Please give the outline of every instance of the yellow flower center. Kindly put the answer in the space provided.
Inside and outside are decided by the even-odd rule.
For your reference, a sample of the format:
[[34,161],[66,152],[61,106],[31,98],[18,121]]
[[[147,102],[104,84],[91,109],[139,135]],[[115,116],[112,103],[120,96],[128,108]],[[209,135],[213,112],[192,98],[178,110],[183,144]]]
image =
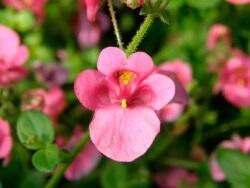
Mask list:
[[243,79],[238,79],[237,82],[238,85],[241,86],[245,86],[246,85],[246,81]]
[[122,83],[122,84],[127,85],[128,85],[132,78],[133,79],[134,79],[138,76],[136,74],[130,71],[121,71],[117,74],[119,74],[119,78]]
[[126,99],[122,99],[121,102],[121,106],[122,108],[126,108],[127,107],[127,103]]

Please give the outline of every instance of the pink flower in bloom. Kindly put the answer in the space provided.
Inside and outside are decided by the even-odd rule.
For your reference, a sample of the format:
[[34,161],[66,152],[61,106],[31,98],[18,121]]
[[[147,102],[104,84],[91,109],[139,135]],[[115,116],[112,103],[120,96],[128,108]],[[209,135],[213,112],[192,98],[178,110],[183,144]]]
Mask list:
[[100,6],[100,0],[79,0],[80,9],[82,10],[86,10],[87,15],[87,19],[91,22],[94,22],[96,20],[96,16]]
[[250,4],[250,0],[225,0],[228,2],[235,5],[239,5]]
[[[236,135],[237,136],[233,136],[232,140],[225,141],[220,144],[221,147],[232,149],[239,150],[244,153],[249,153],[250,149],[250,137],[240,138],[240,137]],[[215,181],[224,181],[226,178],[224,173],[222,169],[220,168],[218,163],[214,155],[212,155],[210,165],[210,169],[212,177]]]
[[108,17],[104,14],[102,13],[98,13],[96,21],[92,22],[89,22],[87,19],[84,11],[80,11],[78,14],[76,32],[78,42],[81,48],[86,47],[90,47],[94,46],[98,44],[101,38],[102,33],[107,31],[109,29],[110,25]]
[[192,188],[198,181],[198,179],[196,175],[189,172],[183,169],[179,168],[172,168],[167,171],[155,173],[154,179],[157,184],[160,188],[180,188],[184,186],[180,186],[184,184],[186,188]]
[[144,0],[124,0],[128,7],[132,8],[134,8],[132,9],[137,8],[143,5],[144,4]]
[[19,11],[27,9],[27,10],[31,10],[36,16],[38,18],[38,22],[41,23],[43,21],[44,17],[44,7],[46,4],[48,0],[3,0],[3,2],[6,6],[10,6],[14,8]]
[[230,29],[226,26],[222,24],[215,24],[209,29],[207,43],[207,48],[211,50],[212,49],[214,49],[219,41],[221,40],[229,46],[231,45],[231,33]]
[[226,99],[228,101],[237,107],[249,107],[250,105],[250,57],[245,55],[246,54],[242,53],[237,52],[233,57],[228,60],[222,69],[221,73],[220,74],[220,80],[218,84],[217,85],[217,90],[221,90],[223,95]]
[[[101,155],[97,150],[93,144],[94,143],[89,142],[78,155],[70,165],[68,168],[65,172],[65,178],[69,180],[78,180],[87,175],[95,168],[101,157]],[[66,149],[70,153],[74,147],[78,144],[81,139],[83,135],[83,131],[82,131],[81,127],[78,126],[74,129],[72,138],[65,144],[65,139],[62,137],[58,137],[57,140],[59,147]]]
[[138,52],[133,54],[127,58],[124,52],[118,48],[113,47],[109,47],[102,50],[97,63],[97,67],[98,71],[94,70],[86,70],[80,73],[76,80],[74,85],[75,93],[82,105],[91,110],[96,110],[92,121],[90,124],[90,136],[92,141],[100,152],[113,160],[122,161],[132,161],[145,153],[152,143],[160,130],[160,122],[154,110],[159,110],[171,101],[178,92],[174,81],[169,77],[161,73],[157,73],[150,56],[143,52]]
[[[192,70],[189,64],[181,60],[173,60],[175,61],[166,62],[162,64],[159,68],[160,70],[169,72],[175,74],[177,78],[184,87],[187,87],[190,82],[191,82],[192,78]],[[172,104],[168,104],[162,109],[158,112],[159,115],[161,120],[167,122],[172,122],[176,120],[180,115],[184,109],[184,104],[176,103],[170,103]]]
[[9,161],[10,156],[13,143],[12,144],[12,139],[10,129],[9,123],[6,121],[0,118],[0,159],[4,159],[4,164],[6,165]]
[[27,92],[23,95],[23,101],[22,110],[26,110],[35,109],[40,110],[47,114],[49,116],[50,116],[53,121],[56,122],[58,117],[66,107],[66,103],[64,94],[63,90],[58,87],[53,87],[47,91],[43,89],[37,89],[31,90]]
[[20,44],[20,39],[17,33],[9,28],[5,26],[0,24],[0,86],[8,86],[12,84],[12,83],[21,79],[25,76],[27,72],[26,71],[22,66],[28,58],[28,50],[26,46]]

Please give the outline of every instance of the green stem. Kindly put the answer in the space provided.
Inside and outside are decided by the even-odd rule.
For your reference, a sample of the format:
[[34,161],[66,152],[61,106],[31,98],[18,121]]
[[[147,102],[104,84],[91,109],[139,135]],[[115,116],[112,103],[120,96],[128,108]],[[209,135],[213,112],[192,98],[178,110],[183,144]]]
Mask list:
[[63,177],[64,173],[67,169],[71,163],[83,148],[85,146],[89,139],[89,134],[88,132],[84,134],[84,135],[77,146],[76,146],[70,154],[69,159],[67,162],[60,165],[58,167],[54,172],[52,176],[45,186],[44,188],[54,188],[61,178]]
[[164,164],[170,166],[174,167],[178,167],[185,168],[191,170],[196,170],[198,169],[200,165],[199,162],[192,161],[183,159],[169,158],[168,158],[164,160]]
[[153,22],[154,18],[154,16],[152,15],[147,15],[147,16],[142,24],[136,34],[133,38],[131,42],[129,44],[126,51],[127,56],[128,56],[134,52],[135,52],[137,48],[141,42],[147,31]]
[[123,45],[121,37],[118,26],[117,21],[115,16],[115,12],[113,7],[112,0],[108,0],[108,5],[111,17],[112,22],[113,24],[114,30],[116,37],[118,45],[121,49],[123,49]]

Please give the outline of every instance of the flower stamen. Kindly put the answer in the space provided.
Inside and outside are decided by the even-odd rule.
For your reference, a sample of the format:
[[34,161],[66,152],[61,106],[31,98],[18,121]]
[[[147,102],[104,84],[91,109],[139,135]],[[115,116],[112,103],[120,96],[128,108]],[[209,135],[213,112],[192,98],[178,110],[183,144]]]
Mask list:
[[123,85],[124,83],[125,86],[128,85],[132,78],[133,79],[134,79],[138,76],[136,74],[130,71],[120,71],[119,74],[119,78]]
[[122,108],[126,108],[127,107],[127,103],[126,99],[122,99],[121,102],[121,106]]

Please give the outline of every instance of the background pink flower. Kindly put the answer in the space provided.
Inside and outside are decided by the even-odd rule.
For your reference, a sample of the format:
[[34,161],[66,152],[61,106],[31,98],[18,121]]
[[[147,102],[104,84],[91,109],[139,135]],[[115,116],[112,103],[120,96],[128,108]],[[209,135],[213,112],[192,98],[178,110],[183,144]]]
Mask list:
[[[228,148],[230,149],[239,150],[244,153],[249,153],[250,149],[250,137],[248,137],[242,138],[236,135],[230,140],[224,141],[220,144],[220,147]],[[212,177],[215,181],[224,181],[226,178],[224,173],[222,169],[220,168],[215,156],[213,155],[212,155],[210,163],[210,170]]]
[[98,44],[101,38],[102,33],[106,32],[109,28],[110,27],[110,23],[108,18],[105,14],[101,13],[98,13],[97,16],[96,20],[94,22],[90,22],[88,21],[84,11],[82,10],[80,10],[80,11],[78,14],[76,30],[77,39],[79,44],[81,48],[86,47],[90,47],[94,46]]
[[[173,60],[175,61],[171,61],[163,63],[159,68],[161,70],[173,73],[175,74],[177,78],[184,87],[187,87],[190,82],[191,82],[192,78],[192,70],[189,64],[181,60]],[[172,122],[176,120],[180,115],[184,109],[184,105],[179,103],[172,103],[168,104],[162,109],[158,112],[160,119],[165,122]]]
[[144,0],[124,0],[128,7],[132,8],[134,8],[132,9],[137,8],[143,5],[144,4]]
[[100,6],[100,0],[79,0],[80,9],[83,11],[86,10],[87,19],[91,22],[94,22],[96,20],[96,16]]
[[14,8],[19,11],[24,10],[29,10],[33,12],[37,18],[39,23],[41,23],[43,21],[44,17],[44,7],[48,1],[49,0],[3,0],[3,2],[6,6],[10,6]]
[[[95,168],[101,157],[101,155],[97,150],[94,145],[90,142],[89,142],[78,155],[71,164],[65,172],[65,178],[69,180],[78,180],[87,175]],[[65,139],[62,137],[58,137],[57,139],[59,146],[60,147],[65,149],[69,152],[73,151],[72,150],[78,143],[81,139],[84,133],[83,132],[81,128],[82,127],[77,126],[74,130],[71,139],[66,143]]]
[[172,168],[166,171],[160,172],[159,172],[154,175],[154,179],[157,185],[161,188],[182,188],[181,183],[184,183],[185,181],[186,188],[191,188],[198,182],[198,178],[196,175],[189,172],[184,169],[178,168]]
[[36,89],[27,91],[23,96],[23,101],[22,110],[26,110],[33,109],[41,110],[49,116],[50,116],[53,121],[56,122],[58,117],[62,112],[65,109],[66,105],[65,96],[63,90],[58,87],[53,87],[47,91],[43,89]]
[[90,136],[92,141],[96,146],[98,150],[111,159],[119,161],[132,161],[145,153],[152,143],[154,139],[160,130],[160,122],[154,110],[159,110],[172,100],[176,93],[176,86],[174,80],[163,74],[157,73],[150,56],[143,52],[138,52],[133,54],[127,58],[124,52],[118,48],[108,47],[103,50],[98,58],[97,67],[98,71],[94,70],[86,70],[80,73],[75,82],[75,93],[82,105],[91,110],[96,110],[92,121],[90,124]]
[[28,58],[28,50],[26,46],[20,44],[20,39],[17,33],[11,29],[5,26],[0,24],[0,86],[8,86],[12,84],[12,83],[21,79],[25,76],[27,72],[26,71],[22,66]]
[[228,101],[237,107],[249,107],[250,105],[250,57],[249,57],[243,53],[236,53],[235,55],[226,62],[220,74],[220,80],[217,87],[220,91],[221,90],[223,95],[226,99]]
[[11,134],[9,123],[5,120],[1,118],[0,119],[0,159],[4,159],[4,164],[8,163],[9,161],[10,156],[12,147],[13,146]]
[[215,48],[218,43],[218,42],[223,41],[226,45],[231,46],[231,30],[226,26],[222,24],[215,24],[209,29],[208,33],[207,46],[207,48],[210,49],[210,50]]
[[250,0],[225,0],[228,2],[235,5],[239,5],[250,4]]

